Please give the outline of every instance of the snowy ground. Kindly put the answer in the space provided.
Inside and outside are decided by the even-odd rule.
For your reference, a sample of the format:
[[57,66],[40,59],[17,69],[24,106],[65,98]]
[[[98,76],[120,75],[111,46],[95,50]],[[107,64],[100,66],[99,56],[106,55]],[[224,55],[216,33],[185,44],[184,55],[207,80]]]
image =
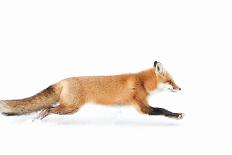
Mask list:
[[13,99],[27,97],[40,91],[52,84],[67,77],[82,75],[106,75],[140,71],[152,67],[154,61],[159,60],[170,72],[183,91],[177,93],[163,92],[156,94],[149,99],[151,105],[164,108],[176,112],[184,112],[187,116],[182,120],[173,120],[168,118],[147,116],[139,113],[131,107],[107,107],[90,104],[85,106],[75,115],[67,116],[60,116],[52,115],[41,121],[32,121],[36,114],[18,117],[7,117],[0,115],[0,154],[18,154],[29,155],[53,154],[57,155],[96,154],[102,155],[117,154],[176,154],[180,155],[213,154],[231,155],[231,141],[232,137],[231,114],[232,104],[231,99],[232,75],[231,71],[232,33],[232,26],[231,17],[232,13],[230,1],[223,0],[219,1],[196,0],[192,1],[135,1],[125,0],[111,1],[107,0],[93,1],[89,0],[83,1],[59,1],[55,0],[37,1],[26,0],[18,1],[10,0],[0,2],[0,99]]
[[[12,153],[18,152],[28,154],[34,153],[39,154],[43,153],[68,154],[86,153],[91,154],[97,153],[101,154],[138,153],[149,153],[152,151],[171,153],[175,152],[182,153],[187,153],[189,149],[183,148],[183,144],[189,141],[189,137],[196,142],[195,146],[199,146],[202,141],[197,142],[198,138],[193,135],[198,133],[199,131],[190,132],[190,127],[186,124],[187,118],[185,120],[181,121],[172,120],[161,117],[151,117],[138,114],[134,109],[127,107],[122,108],[122,109],[90,105],[85,107],[77,114],[73,116],[66,116],[62,117],[58,116],[51,116],[42,121],[32,122],[30,118],[34,117],[33,115],[19,118],[9,118],[1,117],[1,130],[6,132],[2,134],[1,146],[3,146],[1,151]],[[15,149],[11,149],[13,145]],[[197,152],[197,150],[192,150]]]

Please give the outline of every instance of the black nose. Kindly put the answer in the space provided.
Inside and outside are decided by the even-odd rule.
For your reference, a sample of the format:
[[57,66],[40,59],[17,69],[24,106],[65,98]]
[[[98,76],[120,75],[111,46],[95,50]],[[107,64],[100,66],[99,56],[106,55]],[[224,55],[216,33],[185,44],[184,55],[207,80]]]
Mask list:
[[178,89],[181,90],[181,88]]

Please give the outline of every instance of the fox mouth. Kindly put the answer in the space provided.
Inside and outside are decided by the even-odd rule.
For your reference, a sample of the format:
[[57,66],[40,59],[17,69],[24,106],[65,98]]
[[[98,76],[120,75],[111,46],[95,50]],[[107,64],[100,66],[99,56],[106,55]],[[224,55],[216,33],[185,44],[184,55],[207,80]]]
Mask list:
[[181,88],[167,88],[172,92],[177,92],[181,90]]

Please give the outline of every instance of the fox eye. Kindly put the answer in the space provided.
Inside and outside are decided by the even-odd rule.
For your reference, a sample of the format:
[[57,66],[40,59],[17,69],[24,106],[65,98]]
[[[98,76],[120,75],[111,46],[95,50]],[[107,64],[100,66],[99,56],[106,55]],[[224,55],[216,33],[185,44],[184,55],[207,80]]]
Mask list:
[[173,84],[172,83],[171,79],[170,81],[168,81],[169,84]]

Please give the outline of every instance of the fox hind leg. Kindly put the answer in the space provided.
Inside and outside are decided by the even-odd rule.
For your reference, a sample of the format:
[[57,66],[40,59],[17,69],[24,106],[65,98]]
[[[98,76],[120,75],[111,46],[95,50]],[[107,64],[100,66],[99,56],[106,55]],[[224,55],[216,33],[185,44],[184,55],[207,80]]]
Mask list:
[[41,120],[48,116],[50,113],[50,108],[46,108],[48,109],[42,109],[44,110],[40,111],[38,115],[35,119],[41,119]]
[[76,102],[75,104],[75,102],[71,104],[66,102],[61,102],[58,106],[55,107],[51,107],[43,110],[39,113],[38,118],[38,119],[42,119],[46,117],[51,114],[65,115],[72,114],[73,114],[79,110],[79,108],[84,104],[79,103],[81,102]]
[[48,115],[53,114],[65,115],[72,114],[78,111],[80,107],[73,105],[58,105],[60,106],[50,108],[44,109],[41,111],[40,112],[38,115],[37,119],[41,119],[41,120],[48,116]]
[[53,108],[50,109],[50,113],[57,114],[61,115],[72,114],[78,111],[80,107],[81,106],[79,106],[75,104],[67,105],[62,104],[57,107]]

